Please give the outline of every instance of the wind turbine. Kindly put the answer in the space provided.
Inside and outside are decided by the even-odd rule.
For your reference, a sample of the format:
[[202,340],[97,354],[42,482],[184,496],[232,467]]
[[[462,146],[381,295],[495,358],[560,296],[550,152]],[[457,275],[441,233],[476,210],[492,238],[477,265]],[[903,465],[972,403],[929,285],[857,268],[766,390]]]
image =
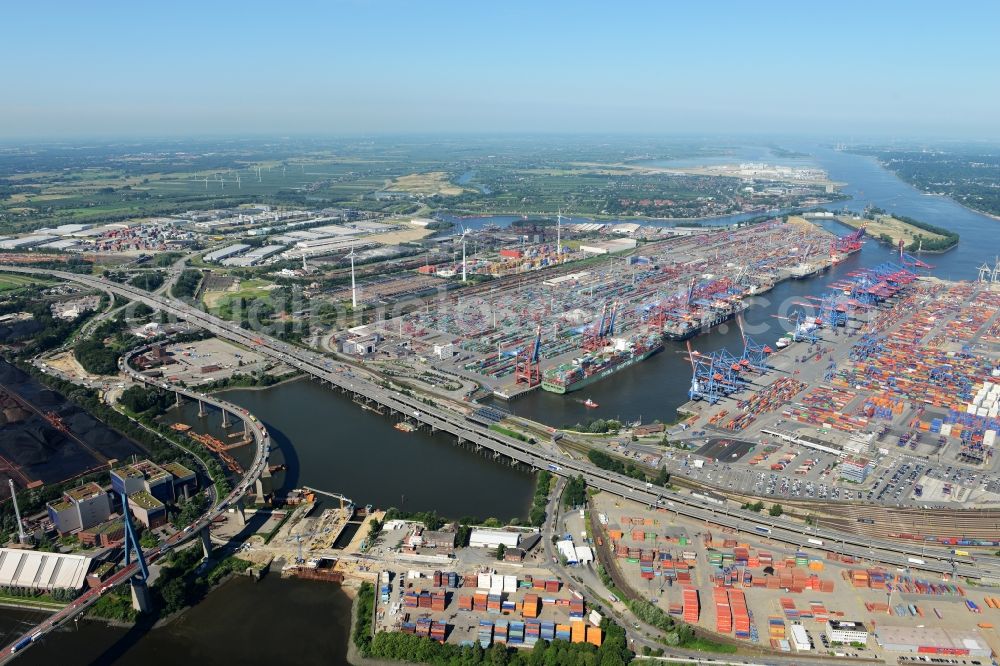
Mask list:
[[356,255],[352,244],[349,254],[347,255],[350,259],[351,265],[351,285],[352,305],[352,309],[357,309],[355,276],[355,265],[354,260]]
[[461,239],[462,237],[462,281],[463,283],[467,281],[467,274],[466,251],[466,238],[468,231],[463,225]]
[[239,173],[237,173],[236,176],[236,180],[238,187],[238,189],[241,189],[241,181]]
[[208,180],[209,180],[206,176],[204,179],[205,188],[207,191],[208,187]]

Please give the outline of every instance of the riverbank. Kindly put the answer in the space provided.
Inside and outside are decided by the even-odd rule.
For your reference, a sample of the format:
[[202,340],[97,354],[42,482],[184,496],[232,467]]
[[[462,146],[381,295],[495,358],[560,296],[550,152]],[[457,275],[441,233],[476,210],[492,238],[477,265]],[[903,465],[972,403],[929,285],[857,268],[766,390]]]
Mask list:
[[927,242],[934,245],[926,249],[922,249],[921,253],[942,253],[954,248],[959,242],[957,233],[954,237],[954,242],[946,247],[934,248],[936,244],[946,243],[951,239],[949,235],[943,234],[933,230],[922,228],[908,219],[902,219],[895,216],[882,214],[871,218],[856,216],[836,216],[835,220],[855,230],[865,226],[867,235],[877,240],[893,247],[898,247],[901,242],[910,251],[914,251],[912,244],[916,243]]
[[297,372],[270,385],[262,385],[258,384],[254,385],[226,384],[220,386],[216,386],[206,391],[209,394],[214,394],[232,390],[259,391],[281,386],[285,384],[303,379],[308,376],[303,373]]

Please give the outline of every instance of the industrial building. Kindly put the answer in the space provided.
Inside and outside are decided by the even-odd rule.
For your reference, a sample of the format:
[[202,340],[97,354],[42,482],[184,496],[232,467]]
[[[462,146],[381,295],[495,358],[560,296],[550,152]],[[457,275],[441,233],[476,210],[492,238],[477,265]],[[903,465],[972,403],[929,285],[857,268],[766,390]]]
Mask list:
[[[143,460],[116,468],[111,471],[111,479],[112,487],[116,493],[123,493],[129,496],[136,492],[145,491],[163,503],[172,503],[176,497],[174,489],[174,477],[162,467],[148,460]],[[181,466],[187,473],[191,471]]]
[[242,255],[223,259],[220,263],[225,266],[246,267],[253,266],[278,253],[285,249],[285,245],[268,245],[266,246],[254,249]]
[[48,515],[59,534],[66,534],[82,529],[86,529],[107,521],[111,513],[111,505],[109,496],[98,484],[91,482],[64,492],[62,499],[47,504]]
[[792,624],[790,628],[792,643],[797,651],[809,651],[812,647],[812,643],[804,626],[800,624]]
[[865,458],[848,457],[843,461],[839,467],[840,478],[855,483],[860,484],[865,482],[870,474],[875,468],[874,462]]
[[0,586],[47,592],[58,589],[68,589],[79,590],[84,586],[87,574],[93,562],[92,558],[81,555],[54,553],[6,548],[0,548]]
[[511,531],[479,528],[471,530],[469,547],[498,548],[501,544],[506,548],[514,548],[518,546],[520,539],[520,533]]
[[139,491],[128,495],[128,504],[133,516],[148,528],[154,528],[159,527],[165,524],[167,520],[166,507],[163,503],[146,491]]
[[991,649],[978,631],[963,629],[951,629],[932,627],[887,626],[883,625],[876,628],[873,633],[877,642],[885,651],[913,653],[957,655],[975,657],[990,657]]
[[830,619],[826,625],[826,636],[831,643],[842,643],[846,644],[857,643],[866,644],[868,639],[869,633],[867,626],[863,622],[855,621],[849,621]]
[[174,490],[173,495],[175,500],[184,497],[186,498],[195,493],[198,486],[196,473],[192,470],[177,462],[170,462],[162,465],[162,469],[170,474],[173,478],[173,482]]
[[57,240],[58,236],[39,234],[34,234],[0,241],[0,249],[5,250],[9,250],[26,249],[44,244],[45,243]]
[[599,255],[613,253],[636,248],[638,243],[635,239],[627,238],[619,238],[610,240],[595,242],[590,242],[580,245],[580,250],[585,253]]
[[238,255],[250,249],[250,245],[240,243],[236,243],[214,251],[207,253],[203,256],[203,260],[207,262],[220,262],[224,259]]

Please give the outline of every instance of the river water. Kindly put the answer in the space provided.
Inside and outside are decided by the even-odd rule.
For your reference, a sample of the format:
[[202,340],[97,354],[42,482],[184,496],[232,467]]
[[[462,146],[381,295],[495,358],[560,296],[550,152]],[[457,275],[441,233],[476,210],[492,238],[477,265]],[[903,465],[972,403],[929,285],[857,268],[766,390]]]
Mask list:
[[[276,460],[288,465],[275,479],[285,488],[306,485],[347,494],[358,503],[437,511],[444,515],[506,518],[525,515],[530,502],[532,476],[452,445],[448,437],[396,431],[387,419],[360,409],[343,396],[307,381],[297,381],[260,391],[238,390],[227,392],[227,398],[249,409],[266,423],[277,444]],[[156,666],[176,663],[308,664],[342,664],[346,648],[349,601],[336,585],[298,581],[282,581],[273,576],[257,584],[241,579],[228,583],[174,623],[159,629],[117,629],[90,622],[66,628],[22,656],[24,664],[106,664]],[[977,266],[1000,252],[1000,222],[968,210],[947,199],[922,195],[867,158],[818,147],[789,145],[791,149],[811,153],[809,158],[767,158],[758,146],[734,150],[726,159],[706,158],[714,163],[750,160],[816,166],[826,169],[833,180],[847,183],[843,191],[852,197],[842,205],[858,211],[871,204],[957,231],[962,236],[959,247],[945,254],[924,257],[936,267],[931,273],[944,278],[975,279]],[[560,426],[597,416],[636,419],[670,418],[686,399],[691,370],[679,344],[668,344],[666,350],[641,364],[590,387],[580,395],[559,396],[540,391],[503,405],[522,415]],[[797,297],[824,292],[826,284],[847,272],[895,258],[892,252],[870,240],[862,251],[816,279],[785,282],[753,303],[744,318],[756,339],[770,343],[780,335],[782,321],[771,316]],[[700,350],[741,347],[735,326],[724,326],[691,341]],[[40,617],[39,612],[0,612],[0,632],[5,641]],[[462,220],[468,227],[510,223],[516,216]],[[579,401],[591,396],[602,407],[587,411]],[[196,409],[188,404],[178,418],[197,419]],[[219,435],[218,418],[208,417],[207,428]],[[716,219],[712,224],[729,224],[749,216]],[[829,223],[831,232],[845,233],[840,225]],[[697,166],[691,160],[674,166]]]

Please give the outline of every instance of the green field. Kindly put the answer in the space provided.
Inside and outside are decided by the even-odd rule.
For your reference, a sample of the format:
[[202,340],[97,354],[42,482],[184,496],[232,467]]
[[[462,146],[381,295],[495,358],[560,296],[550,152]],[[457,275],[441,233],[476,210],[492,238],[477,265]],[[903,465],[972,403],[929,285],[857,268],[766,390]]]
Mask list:
[[[33,276],[0,273],[0,292],[5,292],[19,289],[25,286],[33,284],[43,285],[50,284],[48,281],[39,279]],[[0,255],[1,260],[3,255]]]

